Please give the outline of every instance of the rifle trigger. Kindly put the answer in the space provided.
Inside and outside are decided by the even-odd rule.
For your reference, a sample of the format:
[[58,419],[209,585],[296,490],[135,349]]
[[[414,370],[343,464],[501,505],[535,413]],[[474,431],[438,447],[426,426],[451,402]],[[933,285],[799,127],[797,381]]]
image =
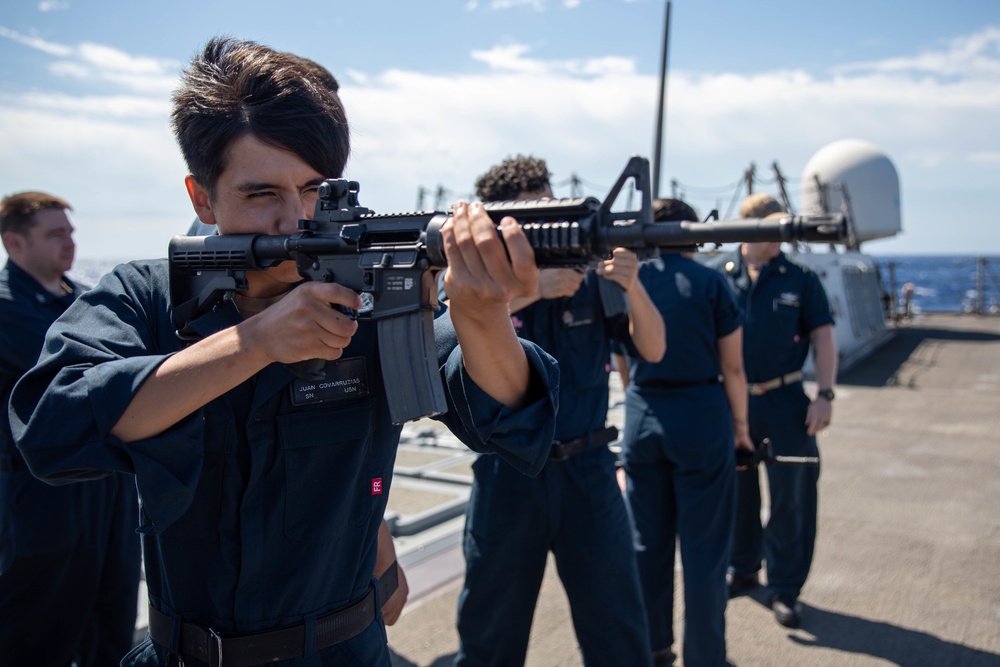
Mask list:
[[338,304],[333,304],[332,307],[346,316],[351,319],[357,319],[358,311],[348,307]]

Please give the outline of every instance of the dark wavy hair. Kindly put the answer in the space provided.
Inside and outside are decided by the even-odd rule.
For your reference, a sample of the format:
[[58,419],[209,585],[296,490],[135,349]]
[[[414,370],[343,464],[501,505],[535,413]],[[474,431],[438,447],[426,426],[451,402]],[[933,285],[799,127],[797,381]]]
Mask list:
[[667,198],[654,199],[652,203],[653,215],[653,220],[657,222],[678,221],[690,221],[697,222],[698,218],[697,214],[692,207],[682,200]]
[[492,168],[476,180],[476,195],[484,202],[513,200],[523,193],[538,191],[550,185],[550,174],[544,160],[522,155],[513,158],[509,158]]
[[213,197],[218,179],[225,168],[230,146],[236,140],[247,135],[295,154],[324,177],[341,177],[350,152],[349,130],[345,112],[337,93],[337,80],[318,64],[292,54],[280,52],[254,42],[217,36],[209,41],[200,54],[196,55],[183,73],[180,87],[173,94],[172,126],[190,173]]

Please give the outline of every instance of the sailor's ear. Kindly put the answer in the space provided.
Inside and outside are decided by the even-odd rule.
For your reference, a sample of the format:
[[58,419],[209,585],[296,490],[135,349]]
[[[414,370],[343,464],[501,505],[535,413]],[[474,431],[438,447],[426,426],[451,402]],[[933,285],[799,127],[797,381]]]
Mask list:
[[26,244],[26,240],[21,234],[9,230],[4,232],[2,238],[2,244],[9,254],[17,255],[23,250]]
[[192,175],[188,175],[185,179],[185,185],[190,199],[197,216],[204,224],[211,225],[216,224],[216,220],[210,197],[206,188],[203,187]]

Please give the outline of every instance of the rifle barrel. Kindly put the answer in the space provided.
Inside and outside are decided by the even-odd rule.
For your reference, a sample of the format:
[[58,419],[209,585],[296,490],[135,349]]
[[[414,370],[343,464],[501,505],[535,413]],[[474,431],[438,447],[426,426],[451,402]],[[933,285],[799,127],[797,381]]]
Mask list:
[[[640,226],[645,244],[652,247],[680,247],[710,243],[808,241],[835,242],[844,238],[846,226],[842,215],[807,216],[790,216],[768,219],[750,219],[705,223],[693,222],[661,222]],[[633,244],[637,229],[632,225],[614,226],[606,230],[608,245],[628,247]]]

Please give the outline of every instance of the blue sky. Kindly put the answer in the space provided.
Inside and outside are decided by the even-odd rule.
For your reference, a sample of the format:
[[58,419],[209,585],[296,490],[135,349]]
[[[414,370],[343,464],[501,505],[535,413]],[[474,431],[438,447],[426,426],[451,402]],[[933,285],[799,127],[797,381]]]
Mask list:
[[[420,188],[446,190],[446,203],[471,193],[476,176],[509,154],[528,153],[547,159],[558,196],[570,196],[566,181],[574,174],[583,179],[586,194],[602,197],[632,153],[651,157],[664,4],[662,0],[517,0],[272,2],[7,0],[0,13],[0,193],[41,188],[73,202],[80,257],[117,259],[164,256],[170,235],[185,230],[193,215],[181,183],[186,171],[168,126],[170,94],[185,63],[209,37],[222,33],[252,39],[312,58],[336,74],[352,127],[353,153],[346,176],[361,182],[361,203],[380,212],[415,210]],[[763,179],[772,179],[771,163],[777,160],[797,201],[800,175],[810,157],[831,141],[853,137],[872,143],[891,157],[900,177],[903,234],[864,245],[872,254],[1000,253],[1000,4],[994,0],[955,0],[951,3],[857,0],[829,3],[673,0],[661,194],[676,178],[686,199],[702,214],[715,207],[728,212],[737,181],[752,161]]]

